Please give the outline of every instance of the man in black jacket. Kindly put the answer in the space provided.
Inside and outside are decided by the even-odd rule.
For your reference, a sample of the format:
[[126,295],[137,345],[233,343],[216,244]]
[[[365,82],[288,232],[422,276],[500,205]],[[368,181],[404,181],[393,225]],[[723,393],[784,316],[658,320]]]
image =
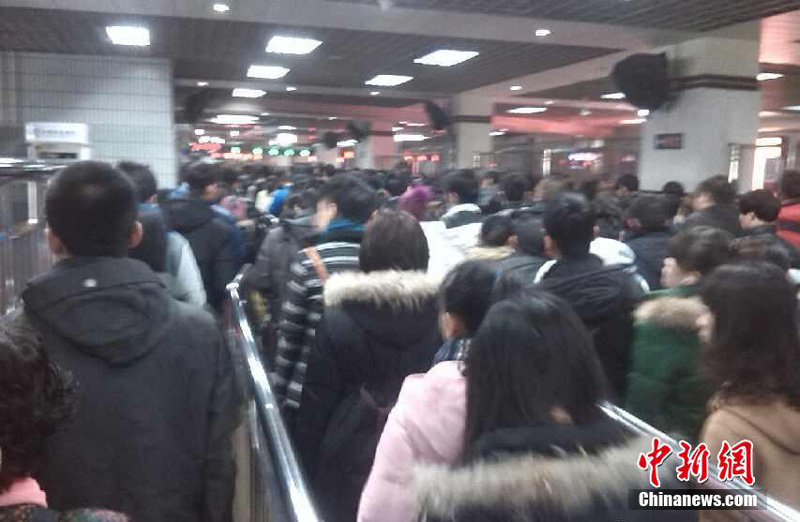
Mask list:
[[633,334],[633,320],[632,313],[637,300],[641,295],[641,289],[635,284],[627,266],[605,266],[600,258],[589,252],[595,229],[595,218],[590,204],[583,195],[575,193],[565,193],[548,202],[544,218],[546,252],[557,262],[544,266],[537,277],[541,288],[551,292],[569,303],[592,334],[598,355],[611,385],[612,391],[619,397],[624,396]]
[[45,196],[49,247],[58,260],[52,270],[32,280],[22,295],[23,310],[4,320],[29,322],[41,336],[49,359],[75,379],[79,391],[75,419],[47,441],[42,472],[36,477],[47,492],[49,505],[60,511],[89,506],[127,513],[135,519],[159,522],[230,521],[234,481],[231,435],[236,423],[237,398],[228,351],[212,317],[201,309],[172,300],[157,275],[142,262],[126,258],[128,250],[142,239],[142,227],[136,220],[137,201],[133,184],[120,172],[104,162],[82,162],[71,165],[54,178]]
[[689,216],[681,226],[682,230],[700,226],[708,226],[721,229],[736,237],[740,236],[742,231],[740,226],[738,209],[736,207],[736,188],[723,176],[715,176],[705,180],[699,184],[695,192],[692,202],[694,212]]
[[189,194],[168,200],[161,206],[172,229],[184,236],[190,243],[203,279],[208,302],[217,312],[221,312],[227,284],[234,279],[240,267],[237,254],[238,231],[235,224],[211,206],[216,200],[217,183],[221,174],[218,166],[214,164],[202,163],[190,167],[184,178],[189,186]]
[[777,223],[781,208],[781,201],[771,192],[763,189],[749,192],[741,196],[739,203],[740,220],[744,237],[758,237],[763,238],[776,247],[785,251],[788,257],[791,268],[800,269],[800,253],[793,244],[777,235]]
[[625,243],[635,252],[637,272],[647,281],[650,291],[661,290],[661,273],[664,261],[668,254],[668,243],[673,234],[667,224],[669,220],[669,214],[666,201],[664,197],[652,194],[641,194],[630,204],[626,221],[628,230],[625,234]]

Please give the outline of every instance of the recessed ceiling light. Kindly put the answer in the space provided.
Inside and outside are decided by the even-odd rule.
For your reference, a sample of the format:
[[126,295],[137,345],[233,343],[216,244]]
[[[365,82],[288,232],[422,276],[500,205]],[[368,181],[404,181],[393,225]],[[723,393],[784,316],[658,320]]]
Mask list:
[[601,95],[601,99],[614,100],[618,100],[627,98],[625,94],[621,92],[615,92],[613,93],[609,93]]
[[345,140],[339,141],[337,143],[337,147],[352,147],[358,144],[358,141],[354,139],[347,139],[349,140]]
[[479,55],[479,53],[474,51],[463,51],[442,49],[433,52],[429,54],[414,60],[414,63],[426,65],[445,67],[450,67],[462,63]]
[[784,75],[783,74],[775,73],[770,73],[766,72],[764,73],[759,73],[756,77],[757,81],[766,81],[778,79],[783,77]]
[[240,135],[240,131],[236,130],[233,130],[229,132],[230,137],[237,137]]
[[502,131],[492,131],[494,132],[490,132],[490,136],[494,137],[499,136],[505,135],[506,133]]
[[135,26],[106,26],[106,32],[113,44],[127,46],[150,46],[150,34],[147,28]]
[[210,143],[211,141],[211,137],[209,136],[201,136],[200,138],[199,136],[198,142],[202,144],[205,143]]
[[241,88],[237,88],[232,91],[232,97],[251,98],[258,98],[263,97],[266,93],[266,91],[258,89]]
[[396,132],[404,130],[404,127],[396,126],[398,127],[392,127],[391,131]]
[[548,109],[544,107],[521,107],[513,109],[506,111],[511,114],[518,114],[525,115],[542,113],[547,111]]
[[279,133],[276,137],[277,144],[285,147],[286,146],[295,144],[298,140],[298,136],[296,134],[288,133]]
[[209,83],[205,81],[198,81],[197,84],[198,87],[205,87],[209,85]]
[[538,37],[546,37],[552,34],[552,31],[548,29],[542,28],[535,30],[535,36]]
[[212,7],[213,10],[218,13],[225,13],[229,11],[230,11],[230,7],[228,4],[222,3],[214,3]]
[[423,134],[395,134],[393,138],[395,142],[417,142],[424,141],[426,138]]
[[543,103],[546,105],[553,105],[555,102],[552,100],[548,100]]
[[377,96],[381,94],[380,91],[373,91],[369,93],[371,94],[369,95],[373,96]]
[[322,44],[322,41],[308,38],[304,38],[284,36],[273,36],[267,45],[266,52],[270,53],[300,55],[305,55],[311,53]]
[[289,125],[282,125],[278,127],[279,130],[290,131],[296,130],[296,127]]
[[328,120],[333,121],[333,120],[337,120],[339,118],[335,116],[332,116],[328,118]]
[[211,137],[210,140],[211,143],[225,144],[226,142],[227,141],[223,138],[219,137]]
[[411,81],[414,78],[409,76],[391,75],[378,75],[373,78],[365,82],[367,86],[368,85],[380,86],[389,87],[397,86]]
[[647,109],[641,109],[637,111],[637,116],[641,117],[645,117],[649,116],[651,111]]
[[424,123],[420,123],[410,122],[405,124],[409,127],[423,127],[427,125]]
[[256,116],[247,115],[225,114],[220,114],[211,120],[211,121],[218,124],[225,125],[246,125],[255,123],[258,119]]
[[286,89],[287,92],[292,92],[297,90],[297,87],[291,86],[287,86]]
[[800,112],[800,105],[795,105],[793,106],[786,106],[781,109],[783,110],[796,112]]
[[252,65],[248,68],[247,76],[251,78],[266,79],[273,80],[283,78],[290,70],[290,69],[278,66]]
[[194,134],[197,136],[202,136],[205,134],[205,130],[200,128],[194,130]]
[[522,90],[522,86],[518,85],[512,85],[510,88],[511,91],[517,91]]
[[639,118],[635,119],[622,120],[619,124],[626,125],[636,125],[646,123],[647,120],[643,118]]
[[580,116],[586,117],[592,115],[592,111],[588,109],[585,108],[580,111]]
[[763,137],[761,138],[757,138],[756,143],[756,147],[772,147],[781,146],[783,143],[783,138],[779,137]]

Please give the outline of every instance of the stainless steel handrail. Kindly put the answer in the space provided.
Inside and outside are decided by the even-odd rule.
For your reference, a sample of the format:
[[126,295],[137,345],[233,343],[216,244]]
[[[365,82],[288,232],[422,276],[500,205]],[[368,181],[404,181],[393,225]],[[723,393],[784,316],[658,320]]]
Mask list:
[[[709,480],[698,485],[705,489],[730,490],[742,490],[757,496],[759,506],[766,506],[766,509],[747,511],[748,519],[760,522],[800,522],[800,512],[790,507],[754,488],[739,479],[727,482],[721,481],[717,478],[718,474],[716,466],[710,463],[709,468]],[[626,411],[610,403],[604,403],[600,407],[606,415],[624,425],[633,431],[640,434],[658,438],[664,443],[674,448],[678,447],[678,442],[669,436]],[[673,463],[679,459],[673,452],[668,459]]]
[[240,287],[243,276],[241,272],[227,287],[235,325],[238,330],[240,346],[242,350],[250,377],[259,418],[266,431],[270,447],[270,452],[276,465],[278,476],[286,496],[288,516],[295,522],[320,522],[313,504],[310,491],[307,485],[283,420],[264,365],[249,323],[240,294]]

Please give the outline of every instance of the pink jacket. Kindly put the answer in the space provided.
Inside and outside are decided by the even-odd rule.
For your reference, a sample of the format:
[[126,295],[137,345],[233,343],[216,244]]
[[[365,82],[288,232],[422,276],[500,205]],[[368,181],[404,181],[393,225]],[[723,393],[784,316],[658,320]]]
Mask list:
[[361,497],[358,516],[358,522],[413,522],[416,518],[415,500],[412,487],[413,471],[418,464],[449,464],[454,462],[462,455],[466,410],[466,382],[460,370],[460,362],[444,362],[437,365],[426,374],[413,375],[406,378],[396,404],[389,417],[378,446],[372,470]]

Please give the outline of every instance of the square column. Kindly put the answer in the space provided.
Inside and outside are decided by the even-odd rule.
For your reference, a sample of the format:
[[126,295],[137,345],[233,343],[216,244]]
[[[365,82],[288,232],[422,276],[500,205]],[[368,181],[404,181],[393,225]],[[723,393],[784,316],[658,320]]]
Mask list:
[[492,103],[490,99],[472,96],[458,95],[451,100],[450,110],[451,114],[451,131],[455,137],[455,168],[474,168],[480,166],[480,155],[493,152],[493,146],[490,134],[491,130]]
[[394,134],[391,130],[391,124],[373,123],[370,128],[367,139],[359,143],[356,147],[356,163],[359,168],[364,169],[390,169],[399,159],[396,145],[393,138]]
[[[730,163],[730,146],[736,144],[754,145],[758,132],[758,118],[761,102],[758,83],[755,78],[759,71],[759,54],[758,25],[755,24],[746,39],[709,37],[690,41],[675,46],[668,51],[675,81],[673,86],[674,100],[650,115],[642,131],[640,175],[643,190],[658,190],[668,181],[679,181],[690,191],[701,181],[713,175],[728,175]],[[682,148],[666,148],[669,145]]]

